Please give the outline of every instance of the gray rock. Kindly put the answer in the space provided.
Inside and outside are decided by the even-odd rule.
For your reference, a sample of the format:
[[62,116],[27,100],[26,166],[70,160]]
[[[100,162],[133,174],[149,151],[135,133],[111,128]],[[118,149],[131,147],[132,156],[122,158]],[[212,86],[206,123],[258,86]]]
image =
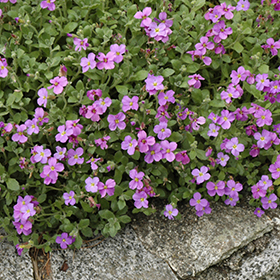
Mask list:
[[[119,279],[124,280],[177,280],[177,279],[171,269],[165,261],[147,251],[142,244],[131,227],[127,226],[124,230],[113,238],[108,238],[96,246],[91,248],[76,250],[75,252],[72,250],[63,250],[53,251],[51,254],[51,258],[53,279],[58,280],[84,280],[88,279],[103,280],[115,280]],[[66,272],[60,270],[61,267],[66,259],[69,267]],[[94,243],[90,243],[87,245],[94,245]]]
[[0,243],[0,279],[3,280],[23,280],[21,279],[28,280],[33,280],[33,268],[31,260],[27,253],[22,253],[22,256],[19,256],[16,251],[15,246],[10,242],[4,239]]
[[262,236],[273,229],[273,224],[269,218],[265,216],[258,218],[250,211],[236,207],[225,206],[217,203],[213,205],[213,209],[211,215],[205,215],[198,219],[195,215],[195,210],[188,206],[182,206],[179,210],[182,215],[181,221],[170,221],[158,212],[154,215],[148,217],[141,215],[137,218],[137,222],[132,225],[143,244],[145,248],[157,256],[167,261],[180,278],[186,279],[197,274],[227,258],[240,248],[248,244],[252,241]]

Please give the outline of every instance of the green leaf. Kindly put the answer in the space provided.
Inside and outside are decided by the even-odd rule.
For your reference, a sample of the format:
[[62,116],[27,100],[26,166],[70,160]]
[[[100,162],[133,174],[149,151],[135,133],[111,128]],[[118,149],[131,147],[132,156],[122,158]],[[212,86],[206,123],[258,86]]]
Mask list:
[[82,245],[83,241],[80,235],[79,234],[75,237],[75,241],[74,244],[75,248],[79,249]]
[[136,72],[132,79],[134,81],[141,81],[147,78],[149,72],[145,70],[141,70],[137,72]]
[[125,215],[118,217],[119,222],[121,222],[125,224],[131,222],[131,218],[129,216]]
[[41,203],[45,201],[47,197],[48,196],[44,193],[45,194],[41,194],[38,198],[39,199],[37,199],[39,203]]
[[161,74],[162,74],[163,77],[168,77],[175,73],[175,71],[174,70],[170,68],[167,68],[163,70]]
[[110,210],[106,209],[104,210],[100,210],[98,213],[100,217],[107,220],[111,218],[114,218],[115,216]]
[[263,74],[267,73],[268,75],[269,70],[269,66],[265,64],[261,65],[258,69],[258,71],[262,74]]
[[93,235],[92,229],[88,227],[84,228],[81,230],[81,231],[84,236],[88,237],[92,237]]
[[236,42],[233,47],[233,48],[236,52],[241,53],[243,50],[244,49],[242,45],[238,42]]
[[74,22],[70,22],[64,27],[63,31],[66,33],[69,33],[73,31],[78,25],[78,23]]
[[194,5],[191,9],[192,11],[196,11],[203,7],[204,5],[205,7],[205,0],[198,0],[194,1],[195,4]]
[[179,142],[183,139],[183,135],[178,132],[172,132],[171,136],[169,137],[169,141]]
[[89,219],[82,219],[79,223],[78,225],[79,229],[80,229],[88,227],[89,223],[90,223]]
[[17,180],[12,178],[8,178],[7,183],[8,190],[9,189],[14,191],[18,191],[20,190],[20,186]]
[[116,88],[119,93],[123,95],[127,95],[128,93],[128,87],[123,85],[117,85]]
[[119,200],[117,203],[119,210],[121,210],[126,206],[126,202],[123,200]]

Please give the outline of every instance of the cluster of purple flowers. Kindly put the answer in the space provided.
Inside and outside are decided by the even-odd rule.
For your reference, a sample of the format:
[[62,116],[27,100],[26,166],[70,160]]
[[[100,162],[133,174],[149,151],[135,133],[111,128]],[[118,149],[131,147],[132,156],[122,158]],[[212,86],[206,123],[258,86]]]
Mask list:
[[20,234],[29,235],[32,231],[32,221],[31,217],[35,215],[36,214],[36,210],[35,209],[38,205],[39,203],[35,200],[33,196],[26,195],[23,199],[21,196],[18,196],[17,203],[13,208],[14,208],[14,212],[13,216],[15,221],[13,223],[19,235]]
[[[88,54],[88,57],[85,57],[81,58],[81,60],[80,64],[82,67],[82,73],[86,72],[90,69],[94,69],[96,67],[100,70],[104,69],[108,70],[109,69],[114,69],[115,65],[114,63],[120,63],[123,59],[122,53],[123,54],[124,54],[126,50],[126,46],[123,44],[120,45],[114,44],[110,46],[110,52],[109,52],[105,55],[104,53],[100,52],[99,52],[97,56],[93,53],[92,52]],[[86,37],[84,40],[78,39],[76,36],[74,39],[74,43],[76,46],[75,51],[81,51],[82,47],[85,51],[89,43],[87,43],[88,39]],[[95,58],[97,58],[98,62],[95,61]]]
[[159,19],[155,18],[154,17],[154,22],[148,16],[152,13],[152,9],[149,7],[145,7],[142,12],[138,11],[134,16],[134,18],[138,19],[142,19],[141,25],[139,26],[144,27],[146,33],[150,38],[154,38],[157,41],[161,41],[165,43],[169,40],[169,36],[172,32],[173,31],[169,28],[173,25],[173,21],[167,19],[167,15],[164,11],[159,14]]
[[112,179],[108,179],[105,183],[106,184],[102,183],[98,177],[93,177],[95,178],[88,177],[85,181],[86,185],[85,188],[87,192],[96,193],[99,191],[101,198],[105,197],[106,194],[108,194],[108,196],[112,196],[114,195],[116,182]]

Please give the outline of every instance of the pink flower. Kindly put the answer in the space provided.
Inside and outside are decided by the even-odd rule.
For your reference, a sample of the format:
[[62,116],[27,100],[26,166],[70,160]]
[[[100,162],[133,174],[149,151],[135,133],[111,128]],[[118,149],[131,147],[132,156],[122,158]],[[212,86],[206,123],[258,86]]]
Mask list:
[[33,133],[38,134],[39,132],[39,127],[37,125],[37,119],[33,118],[35,119],[29,120],[28,119],[25,123],[25,124],[27,128],[27,134],[32,135]]
[[70,191],[69,193],[65,193],[64,192],[63,197],[65,201],[65,204],[68,205],[68,204],[73,205],[77,202],[76,201],[74,197],[75,195],[74,191]]
[[155,160],[157,162],[161,160],[162,158],[162,153],[160,152],[161,150],[161,145],[157,143],[153,144],[155,145],[149,146],[149,150],[147,151],[145,156],[144,159],[147,163],[151,163]]
[[132,181],[129,182],[129,187],[130,189],[134,189],[137,188],[138,190],[142,189],[143,185],[143,182],[141,181],[143,178],[145,174],[143,172],[139,172],[139,173],[135,170],[137,169],[132,169],[129,174],[129,175],[132,180]]
[[82,71],[83,73],[88,71],[90,69],[88,68],[94,69],[96,65],[95,58],[95,54],[93,53],[89,53],[88,58],[85,57],[81,58],[81,60],[80,64],[82,67]]
[[103,150],[108,148],[107,142],[110,138],[110,136],[105,136],[103,137],[95,140],[96,147],[97,146],[101,146],[99,147]]
[[131,98],[127,97],[129,96],[124,96],[122,100],[122,109],[124,112],[128,112],[127,111],[132,109],[133,110],[138,110],[139,105],[138,104],[139,97],[138,96],[134,96]]
[[56,243],[58,243],[62,249],[66,249],[68,245],[71,245],[74,241],[75,239],[70,236],[68,238],[68,233],[65,233],[65,232],[60,235],[62,236],[57,236],[56,241]]
[[44,0],[46,1],[42,1],[40,4],[42,9],[45,9],[46,8],[51,11],[55,10],[55,3],[54,5],[55,0]]
[[69,161],[68,159],[68,163],[71,167],[72,166],[76,164],[82,164],[84,162],[84,158],[80,158],[80,156],[84,153],[83,148],[80,147],[76,149],[76,151],[72,149],[71,148],[68,152]]
[[192,79],[188,81],[188,83],[189,85],[195,87],[193,88],[197,88],[197,89],[201,87],[201,83],[200,80],[204,80],[206,79],[201,76],[202,75],[197,74],[192,75],[188,76],[188,77]]
[[194,193],[193,198],[189,200],[191,201],[189,202],[191,206],[195,206],[195,209],[198,211],[204,210],[202,209],[208,205],[208,201],[205,199],[201,199],[201,194],[199,192],[195,192],[197,193]]
[[152,9],[149,7],[145,7],[147,8],[144,8],[143,12],[139,11],[134,15],[134,18],[138,19],[142,19],[142,21],[140,25],[142,27],[149,27],[149,26],[152,21],[148,16],[152,13]]
[[181,162],[182,162],[183,165],[188,164],[190,161],[190,159],[187,154],[187,151],[182,151],[178,153],[177,153],[175,157],[176,159],[176,161]]
[[46,107],[47,103],[48,92],[47,91],[45,88],[41,88],[38,92],[38,95],[39,97],[37,101],[38,105],[40,106],[44,105],[42,106]]
[[125,114],[121,112],[120,111],[117,115],[113,115],[109,114],[107,118],[107,119],[109,123],[109,129],[112,131],[116,130],[117,126],[120,130],[124,130],[126,126],[125,121],[124,123],[125,115]]
[[197,168],[192,171],[192,175],[196,177],[196,180],[197,184],[200,184],[207,180],[209,180],[211,176],[208,172],[209,168],[205,166],[202,166],[200,170],[198,169]]
[[162,90],[164,89],[164,85],[162,83],[164,79],[162,76],[155,76],[151,74],[148,74],[148,76],[146,80],[145,79],[146,85],[146,89],[149,93],[151,95],[155,94],[158,90]]
[[119,63],[123,60],[123,58],[122,54],[126,53],[125,52],[126,45],[122,44],[120,46],[116,44],[114,44],[110,46],[110,51],[114,53],[115,55],[114,62]]
[[55,137],[56,141],[61,141],[59,142],[64,143],[68,140],[69,136],[73,134],[73,129],[71,128],[66,128],[66,126],[64,125],[60,125],[62,126],[59,126],[57,130],[58,130],[59,134],[58,133]]
[[233,138],[226,143],[226,148],[230,150],[232,154],[236,157],[238,156],[240,152],[244,151],[244,146],[243,144],[239,144],[238,142],[238,138],[236,137]]
[[166,140],[162,141],[161,140],[162,156],[162,157],[166,159],[168,162],[172,162],[175,158],[175,156],[173,152],[177,147],[177,143],[175,142],[169,142]]
[[151,146],[155,144],[155,138],[152,136],[147,136],[146,132],[142,130],[143,131],[139,131],[137,135],[138,137],[138,142],[139,150],[141,153],[145,153],[148,152],[149,148],[149,146]]
[[114,62],[114,60],[116,56],[114,52],[108,52],[106,55],[100,52],[99,52],[97,56],[97,60],[98,58],[99,62],[97,62],[97,68],[100,70],[105,68],[106,70],[111,69],[113,69],[115,67]]
[[96,192],[98,191],[98,187],[99,179],[98,177],[93,177],[95,178],[88,177],[85,181],[86,185],[85,188],[87,192],[97,193]]
[[153,130],[157,135],[158,139],[163,140],[166,138],[168,138],[171,134],[171,130],[167,128],[167,123],[163,122],[160,122],[157,126],[156,124]]
[[135,151],[135,147],[138,145],[138,141],[135,139],[131,139],[133,138],[129,135],[128,135],[123,139],[125,140],[121,143],[121,147],[123,150],[127,150],[127,152],[129,155],[133,155]]
[[134,206],[138,209],[143,208],[141,207],[148,208],[147,194],[143,191],[142,191],[138,193],[137,192],[131,197],[133,198],[135,202],[134,201]]
[[170,102],[174,104],[175,102],[175,98],[172,96],[176,93],[172,90],[170,90],[165,93],[162,90],[159,94],[158,97],[159,105],[164,105],[168,102]]
[[225,193],[225,183],[226,182],[222,181],[217,182],[219,183],[207,182],[206,186],[208,194],[211,196],[216,196],[214,195],[218,194],[218,196],[223,196]]
[[98,185],[98,189],[101,195],[101,199],[102,198],[106,195],[107,192],[108,196],[113,196],[114,194],[116,182],[112,179],[108,179],[104,185],[102,182],[99,182]]
[[166,210],[164,212],[164,216],[170,218],[168,219],[173,220],[175,216],[177,216],[179,212],[178,213],[178,209],[174,208],[173,207],[171,204],[167,204],[169,205],[166,205]]
[[55,77],[56,78],[50,80],[50,84],[51,83],[53,84],[47,88],[49,89],[53,88],[53,92],[56,94],[58,94],[62,93],[62,92],[64,88],[68,83],[67,78],[65,77],[60,77],[59,76]]
[[16,125],[17,131],[17,133],[13,135],[11,139],[13,140],[11,141],[18,142],[20,144],[25,143],[28,139],[23,133],[26,129],[27,128],[26,125],[22,124],[23,125]]
[[85,51],[86,49],[89,45],[87,42],[88,42],[88,39],[86,38],[83,40],[80,39],[76,37],[73,40],[75,46],[76,44],[75,51],[81,51],[82,47]]

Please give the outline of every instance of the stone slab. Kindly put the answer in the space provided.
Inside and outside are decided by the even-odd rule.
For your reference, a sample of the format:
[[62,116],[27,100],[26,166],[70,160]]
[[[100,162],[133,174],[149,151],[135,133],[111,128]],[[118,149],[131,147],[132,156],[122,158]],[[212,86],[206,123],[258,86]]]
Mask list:
[[[54,280],[108,280],[164,280],[178,280],[166,262],[160,258],[146,250],[132,228],[129,225],[113,238],[108,238],[96,246],[91,248],[76,250],[65,250],[53,251],[51,254],[52,274]],[[66,260],[69,267],[65,272],[60,270],[65,260]],[[89,247],[95,243],[88,243]]]
[[24,252],[21,257],[18,255],[14,245],[10,242],[5,239],[0,242],[0,280],[34,280],[33,275],[33,268],[31,260],[28,254]]
[[270,219],[266,216],[259,218],[254,215],[252,211],[236,207],[226,206],[220,203],[217,203],[212,206],[212,213],[199,218],[196,216],[194,208],[187,205],[182,205],[178,208],[182,216],[181,220],[168,221],[160,212],[164,209],[164,205],[155,205],[158,210],[155,215],[148,217],[141,214],[132,225],[143,244],[145,248],[154,254],[168,262],[170,266],[182,280],[197,274],[227,258],[234,252],[273,229],[273,224]]

